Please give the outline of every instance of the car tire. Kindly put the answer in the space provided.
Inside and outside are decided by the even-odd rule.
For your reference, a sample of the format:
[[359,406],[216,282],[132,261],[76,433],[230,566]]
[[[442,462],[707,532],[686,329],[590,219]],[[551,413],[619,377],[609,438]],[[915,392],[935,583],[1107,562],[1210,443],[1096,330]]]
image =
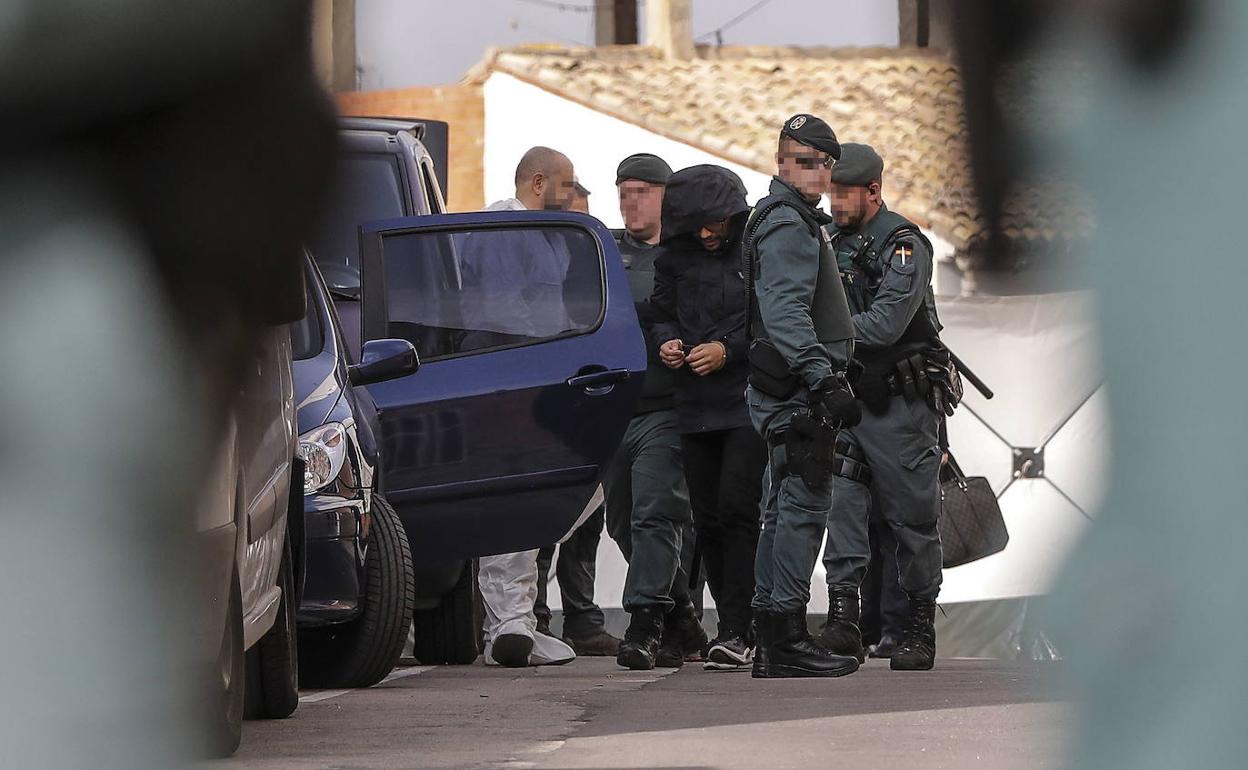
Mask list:
[[273,626],[259,641],[247,657],[252,669],[248,672],[247,704],[246,715],[266,719],[284,719],[295,713],[299,700],[298,647],[295,616],[296,606],[294,591],[295,581],[292,562],[290,537],[284,544],[279,576],[281,595],[277,616]]
[[230,579],[230,593],[222,640],[216,663],[210,675],[205,701],[208,705],[204,735],[206,756],[213,758],[229,757],[236,752],[241,742],[245,697],[245,680],[246,674],[242,603],[236,568]]
[[474,559],[465,563],[459,579],[453,589],[433,609],[417,611],[414,615],[414,639],[413,656],[421,663],[427,665],[465,665],[473,663],[480,653],[480,639],[482,626],[479,593],[477,586],[477,565]]
[[414,602],[414,573],[410,545],[401,521],[395,511],[381,495],[372,496],[371,532],[365,562],[365,588],[362,613],[348,623],[303,629],[299,633],[303,656],[301,673],[307,686],[326,688],[363,688],[376,684],[392,671],[399,659],[411,621]]

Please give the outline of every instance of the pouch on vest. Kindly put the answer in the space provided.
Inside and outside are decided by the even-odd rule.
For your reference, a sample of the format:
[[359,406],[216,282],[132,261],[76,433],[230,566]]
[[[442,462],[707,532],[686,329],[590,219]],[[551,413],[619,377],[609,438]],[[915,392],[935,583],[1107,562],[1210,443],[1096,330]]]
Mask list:
[[747,358],[749,365],[749,384],[756,390],[773,398],[784,400],[794,396],[801,382],[797,375],[793,373],[784,357],[768,339],[756,339],[751,343]]

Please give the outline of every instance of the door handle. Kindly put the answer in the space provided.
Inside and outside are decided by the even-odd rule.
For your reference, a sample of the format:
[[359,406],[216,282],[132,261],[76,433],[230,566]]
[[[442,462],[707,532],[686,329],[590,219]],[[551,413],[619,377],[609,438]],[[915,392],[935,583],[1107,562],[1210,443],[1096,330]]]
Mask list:
[[605,392],[615,385],[627,381],[631,375],[630,371],[626,369],[615,369],[595,372],[571,377],[565,382],[569,387],[582,388],[588,392],[601,389]]

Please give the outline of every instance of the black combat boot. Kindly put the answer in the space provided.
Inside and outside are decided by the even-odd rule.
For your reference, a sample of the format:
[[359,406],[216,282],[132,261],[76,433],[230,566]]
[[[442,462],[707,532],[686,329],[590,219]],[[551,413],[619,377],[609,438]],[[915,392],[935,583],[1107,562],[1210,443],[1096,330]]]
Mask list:
[[663,632],[655,662],[655,667],[670,668],[680,668],[684,662],[700,660],[709,643],[708,637],[697,616],[695,607],[690,599],[684,602],[676,604],[668,613],[665,619]]
[[768,614],[765,660],[763,667],[754,669],[752,675],[758,678],[833,677],[847,675],[857,670],[859,666],[857,658],[832,653],[812,640],[807,626],[805,608],[789,612]]
[[753,624],[756,645],[752,667],[752,678],[767,678],[769,663],[769,647],[772,642],[771,613],[764,610],[754,609]]
[[655,661],[663,631],[663,610],[657,607],[635,608],[631,613],[630,624],[620,645],[616,659],[619,666],[634,670],[652,670],[655,666]]
[[933,668],[936,649],[936,638],[934,626],[936,603],[934,599],[910,597],[910,614],[902,641],[891,655],[890,666],[892,670],[929,670]]
[[862,664],[865,660],[865,655],[860,628],[860,601],[857,589],[840,586],[829,587],[829,606],[827,620],[823,627],[818,640],[819,644],[832,652],[842,655],[852,655]]

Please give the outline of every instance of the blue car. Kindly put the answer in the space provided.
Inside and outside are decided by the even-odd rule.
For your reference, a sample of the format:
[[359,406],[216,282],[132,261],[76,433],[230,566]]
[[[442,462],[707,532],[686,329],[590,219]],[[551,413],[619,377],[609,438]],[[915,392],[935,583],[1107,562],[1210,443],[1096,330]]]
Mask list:
[[377,340],[406,340],[419,352],[421,372],[365,386],[377,409],[381,488],[397,512],[409,538],[416,572],[415,657],[424,663],[467,663],[476,658],[479,624],[474,605],[474,557],[536,548],[558,541],[575,525],[617,448],[638,397],[646,360],[626,275],[612,236],[595,218],[575,213],[522,211],[445,214],[433,157],[421,142],[423,123],[353,118],[343,125],[339,199],[310,248],[329,285],[349,346],[360,351]]
[[400,340],[373,340],[364,345],[360,365],[351,364],[333,303],[318,269],[309,257],[306,265],[307,315],[291,328],[295,401],[297,405],[298,455],[301,460],[304,516],[293,524],[298,548],[300,599],[296,615],[299,639],[299,672],[302,685],[317,687],[367,687],[381,680],[397,663],[412,619],[414,580],[409,542],[399,518],[378,489],[377,415],[367,392],[357,387],[415,373],[420,363],[411,343]]

